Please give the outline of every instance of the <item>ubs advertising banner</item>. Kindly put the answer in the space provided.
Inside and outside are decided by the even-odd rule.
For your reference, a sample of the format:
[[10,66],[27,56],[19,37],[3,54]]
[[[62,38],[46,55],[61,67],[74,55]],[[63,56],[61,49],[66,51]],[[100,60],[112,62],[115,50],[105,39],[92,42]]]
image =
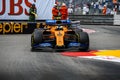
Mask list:
[[37,11],[37,16],[38,14],[37,20],[46,19],[51,19],[52,17],[52,8],[55,2],[55,0],[0,0],[0,19],[3,20],[1,19],[5,20],[9,20],[7,19],[12,20],[27,20],[29,18],[28,14],[30,6],[30,5],[34,3],[36,5]]

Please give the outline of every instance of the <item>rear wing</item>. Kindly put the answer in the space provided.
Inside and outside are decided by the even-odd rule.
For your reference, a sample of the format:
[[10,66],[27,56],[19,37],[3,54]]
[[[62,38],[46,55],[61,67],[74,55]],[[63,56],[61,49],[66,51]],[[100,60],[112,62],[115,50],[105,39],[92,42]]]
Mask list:
[[70,25],[71,24],[71,20],[47,20],[45,21],[46,25]]

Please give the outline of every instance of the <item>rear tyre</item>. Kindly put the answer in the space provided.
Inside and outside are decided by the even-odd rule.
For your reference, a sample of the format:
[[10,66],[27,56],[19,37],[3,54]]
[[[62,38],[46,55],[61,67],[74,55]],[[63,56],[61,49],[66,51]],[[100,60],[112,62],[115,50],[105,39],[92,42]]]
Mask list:
[[82,48],[79,49],[82,51],[88,51],[89,47],[89,37],[87,33],[85,32],[79,32],[78,35],[78,42],[79,42],[83,45]]

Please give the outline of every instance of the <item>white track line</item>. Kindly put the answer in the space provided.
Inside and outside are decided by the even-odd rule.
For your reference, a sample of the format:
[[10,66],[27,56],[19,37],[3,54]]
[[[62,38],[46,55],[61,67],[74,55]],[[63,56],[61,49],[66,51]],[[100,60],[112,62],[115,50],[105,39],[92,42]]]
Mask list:
[[120,62],[120,58],[113,56],[79,56],[79,58],[85,58],[94,59],[107,61],[118,62]]

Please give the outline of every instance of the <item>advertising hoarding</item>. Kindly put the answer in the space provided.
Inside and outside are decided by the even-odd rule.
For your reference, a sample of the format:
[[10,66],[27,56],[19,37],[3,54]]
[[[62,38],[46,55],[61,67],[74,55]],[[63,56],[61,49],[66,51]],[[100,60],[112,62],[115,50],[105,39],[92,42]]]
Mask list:
[[27,20],[29,18],[28,13],[29,13],[29,9],[32,3],[33,5],[33,2],[36,6],[37,10],[37,16],[38,14],[37,20],[46,19],[51,19],[52,17],[52,8],[55,2],[55,0],[0,0],[0,17],[1,21],[2,19],[6,20],[10,19],[8,20]]

